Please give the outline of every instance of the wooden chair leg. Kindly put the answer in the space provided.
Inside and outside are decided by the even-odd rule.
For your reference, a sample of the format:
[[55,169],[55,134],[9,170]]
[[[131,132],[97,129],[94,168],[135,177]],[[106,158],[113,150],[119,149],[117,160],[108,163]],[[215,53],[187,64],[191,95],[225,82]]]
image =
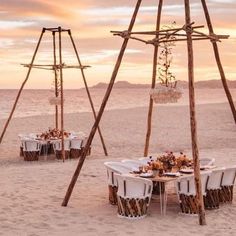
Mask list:
[[148,198],[144,199],[130,198],[122,198],[121,196],[117,196],[118,204],[118,215],[123,217],[130,218],[141,218],[146,216],[149,202],[149,200]]
[[23,151],[23,147],[20,147],[20,157],[23,157],[24,156]]
[[111,205],[117,205],[117,192],[118,188],[115,186],[108,185],[110,186],[108,186],[109,192],[109,201]]
[[70,157],[71,159],[75,159],[79,158],[81,154],[81,150],[79,149],[71,149],[70,152]]
[[196,196],[181,194],[179,196],[180,202],[180,206],[182,213],[189,214],[197,214],[198,212],[197,201]]
[[[61,160],[62,160],[62,151],[60,151],[56,150],[55,156],[56,154],[56,159]],[[65,159],[69,159],[70,157],[70,151],[65,151]]]
[[208,190],[206,191],[206,195],[205,208],[208,209],[218,209],[219,207],[220,200],[219,199],[219,190],[215,189],[213,190]]
[[39,157],[39,152],[33,151],[25,151],[23,152],[24,160],[27,161],[38,161]]
[[223,186],[222,186],[220,191],[219,189],[219,199],[221,203],[231,203],[233,200],[233,187],[235,186]]

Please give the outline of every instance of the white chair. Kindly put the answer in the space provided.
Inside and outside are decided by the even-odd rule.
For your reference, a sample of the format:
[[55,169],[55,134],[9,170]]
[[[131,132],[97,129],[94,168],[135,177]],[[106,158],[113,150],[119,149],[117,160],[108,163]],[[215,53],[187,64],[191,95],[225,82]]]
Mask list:
[[70,157],[73,159],[74,158],[79,158],[81,154],[82,146],[81,148],[82,144],[82,139],[77,138],[73,138],[74,139],[71,139],[70,153]]
[[22,134],[18,134],[18,137],[22,140],[30,139],[29,136],[29,134],[24,134],[20,133]]
[[[177,180],[176,184],[178,197],[179,199],[180,206],[182,213],[189,214],[197,214],[198,212],[196,194],[194,175],[190,175],[192,176],[186,176],[181,178]],[[206,195],[206,187],[209,176],[211,173],[210,171],[206,171],[202,173],[201,174],[202,193],[205,198]]]
[[[53,141],[53,146],[55,154],[57,159],[62,159],[62,141],[60,140],[56,140],[58,141]],[[68,139],[64,139],[64,145],[65,155],[65,159],[68,159],[70,156],[70,140]]]
[[201,167],[208,166],[213,166],[215,163],[215,159],[213,158],[200,158],[199,161],[200,161],[200,165]]
[[143,166],[142,162],[138,160],[134,160],[127,159],[120,161],[125,165],[130,168],[134,171],[138,171],[139,169],[139,167]]
[[20,140],[20,156],[24,157],[23,156],[23,142],[21,141],[26,140],[31,140],[28,135],[29,134],[24,134],[20,133],[22,134],[18,134],[18,136]]
[[39,157],[39,151],[40,153],[41,146],[40,142],[35,140],[31,140],[27,139],[28,140],[22,140],[21,143],[22,141],[23,152],[24,160],[27,161],[38,161]]
[[86,134],[84,132],[80,131],[78,132],[72,132],[72,135],[77,137],[78,138],[82,139],[86,138]]
[[148,156],[150,157],[142,157],[138,159],[142,164],[143,165],[147,165],[148,163],[149,162],[154,160],[152,156]]
[[123,163],[119,162],[105,162],[104,165],[106,166],[107,172],[108,185],[109,193],[109,200],[110,204],[115,205],[117,204],[117,196],[116,194],[117,190],[117,186],[114,179],[114,173],[123,174],[127,174],[131,172],[132,170],[132,169],[124,165]]
[[[82,153],[83,151],[83,150],[87,143],[88,137],[83,136],[85,137],[82,138],[81,151]],[[90,145],[89,150],[87,154],[88,155],[92,154],[91,153],[91,147]]]
[[221,188],[219,196],[220,198],[220,202],[232,202],[233,198],[233,191],[236,175],[236,166],[231,166],[233,167],[229,167],[224,170],[224,173],[221,185]]
[[37,138],[37,134],[35,133],[30,133],[28,134],[29,138],[36,139]]
[[220,201],[219,198],[219,192],[221,188],[222,179],[224,174],[225,168],[218,168],[220,169],[212,170],[212,171],[207,183],[207,188],[205,202],[205,208],[208,209],[214,209],[219,208]]
[[125,175],[114,174],[115,180],[117,183],[118,189],[117,193],[118,205],[118,216],[126,218],[134,219],[141,218],[145,217],[147,214],[148,207],[150,203],[152,192],[153,185],[151,180]]

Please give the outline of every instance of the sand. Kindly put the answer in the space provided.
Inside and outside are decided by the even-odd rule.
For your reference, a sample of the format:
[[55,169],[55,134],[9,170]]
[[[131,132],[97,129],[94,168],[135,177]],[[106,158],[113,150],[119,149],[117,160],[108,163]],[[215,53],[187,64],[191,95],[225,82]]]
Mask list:
[[[194,216],[187,216],[181,214],[173,186],[168,187],[168,199],[167,214],[164,218],[160,213],[159,199],[152,200],[147,218],[140,220],[129,220],[117,218],[116,207],[108,204],[108,195],[105,169],[103,163],[108,160],[120,160],[128,158],[134,159],[143,155],[147,108],[133,108],[135,109],[107,111],[102,120],[101,126],[110,157],[105,157],[98,136],[94,139],[91,156],[87,158],[69,204],[66,208],[60,206],[77,163],[76,159],[63,162],[41,158],[39,162],[28,163],[23,161],[19,156],[19,144],[17,133],[40,132],[52,125],[53,116],[39,116],[13,119],[0,150],[0,235],[92,235],[204,235],[236,235],[235,219],[236,215],[236,200],[231,204],[222,205],[219,210],[206,211],[207,225],[203,227],[198,225],[198,218]],[[236,134],[235,125],[228,104],[197,105],[198,130],[200,157],[215,157],[217,166],[227,166],[236,164]],[[176,152],[183,151],[191,156],[191,147],[189,123],[189,112],[187,106],[160,106],[155,108],[153,119],[153,130],[150,150],[150,154],[155,155],[171,149]],[[66,130],[82,130],[89,133],[93,120],[91,113],[66,114]],[[0,120],[0,127],[3,127],[3,120]]]

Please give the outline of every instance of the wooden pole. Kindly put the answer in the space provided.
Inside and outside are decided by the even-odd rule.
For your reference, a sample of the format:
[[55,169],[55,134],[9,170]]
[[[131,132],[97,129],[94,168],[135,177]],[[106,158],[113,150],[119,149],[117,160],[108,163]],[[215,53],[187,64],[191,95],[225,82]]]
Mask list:
[[[81,62],[76,46],[74,41],[70,30],[69,29],[68,33],[70,37],[75,53],[80,67],[81,67],[81,72],[83,80],[85,87],[89,100],[93,114],[95,121],[97,117],[93,102],[91,96],[87,83],[84,71],[84,69]],[[98,132],[100,137],[104,152],[105,156],[109,156],[108,155],[106,147],[103,136],[102,135],[100,127],[98,125]]]
[[[223,67],[221,61],[219,53],[219,51],[217,43],[215,40],[210,41],[212,42],[214,52],[216,61],[219,71],[224,89],[229,102],[234,119],[234,120],[236,124],[236,111],[232,97],[230,91],[228,87],[226,78]],[[201,0],[205,15],[209,31],[209,33],[214,35],[214,32],[207,6],[205,0]]]
[[[145,142],[144,155],[146,157],[148,155],[150,138],[151,134],[152,121],[153,105],[153,100],[150,95],[149,102],[149,106],[147,123],[147,127],[146,138]],[[151,88],[154,89],[156,84],[157,68],[157,62],[159,45],[156,45],[154,48],[153,64],[152,81]],[[163,0],[159,0],[158,11],[157,15],[156,28],[156,32],[158,32],[160,30],[161,14],[163,2]],[[156,37],[159,38],[159,36],[157,33]]]
[[[194,164],[194,170],[195,184],[197,197],[198,201],[197,202],[198,206],[199,222],[200,225],[206,225],[205,212],[202,191],[201,182],[200,171],[199,154],[197,140],[197,124],[196,120],[195,103],[194,79],[194,67],[193,50],[192,35],[191,37],[192,31],[191,25],[186,31],[187,35],[187,39],[188,61],[188,67],[189,87],[189,91],[190,113],[191,134],[192,142],[192,152]],[[185,0],[185,15],[186,25],[189,25],[191,21],[190,18],[190,7],[189,0]]]
[[[55,97],[58,97],[59,96],[58,85],[58,77],[57,70],[58,69],[54,68],[55,86]],[[56,55],[56,46],[55,33],[54,31],[52,32],[53,38],[53,50],[54,62],[54,66],[58,65],[57,64]],[[58,128],[58,105],[55,105],[55,124],[57,130]]]
[[[13,107],[9,116],[6,122],[3,130],[0,137],[0,144],[1,144],[6,131],[11,120],[19,100],[20,96],[25,85],[28,80],[32,67],[30,65],[26,76],[26,77],[21,86],[14,103]],[[41,42],[43,35],[45,31],[45,28],[43,28],[38,42],[34,53],[30,64],[31,65],[33,64]]]
[[[63,80],[63,71],[62,67],[60,67],[60,81],[61,103],[61,128],[62,138],[61,142],[62,146],[61,151],[62,151],[62,155],[63,163],[65,160],[65,155],[64,138],[64,97]],[[59,37],[59,59],[60,65],[62,65],[62,48],[61,31],[61,27],[58,27]]]
[[[67,206],[68,202],[73,191],[73,189],[77,180],[81,170],[90,146],[92,142],[93,138],[95,134],[104,111],[111,92],[117,75],[124,55],[129,39],[130,38],[125,38],[122,45],[117,61],[112,74],[110,82],[103,100],[99,111],[97,115],[97,118],[92,128],[86,145],[83,152],[82,152],[78,165],[72,178],[64,199],[62,203],[62,206]],[[130,24],[127,32],[131,32],[132,30],[137,16],[142,0],[137,0],[137,2]]]

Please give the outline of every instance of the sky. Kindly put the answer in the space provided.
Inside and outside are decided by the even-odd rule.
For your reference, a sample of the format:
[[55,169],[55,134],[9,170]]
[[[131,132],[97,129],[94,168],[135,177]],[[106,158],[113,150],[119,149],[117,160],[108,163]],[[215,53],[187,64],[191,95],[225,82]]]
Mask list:
[[[109,82],[123,39],[112,35],[110,30],[127,30],[137,0],[83,0],[79,1],[75,0],[0,0],[0,75],[0,89],[10,88],[15,89],[19,88],[26,76],[28,70],[20,64],[30,63],[42,28],[56,27],[61,26],[67,29],[71,29],[82,63],[91,66],[85,73],[89,86],[102,82]],[[236,21],[235,16],[236,0],[206,0],[214,28],[215,33],[230,35],[230,38],[219,43],[219,48],[227,79],[236,80]],[[132,83],[151,83],[152,68],[153,46],[130,40],[118,75],[117,80],[126,80]],[[196,41],[194,46],[195,80],[201,80],[220,79],[211,44],[207,41]],[[143,0],[134,29],[145,31],[155,29],[156,15],[158,0]],[[178,26],[182,27],[184,23],[184,0],[164,0],[161,25],[167,25],[176,20]],[[187,59],[186,42],[180,42],[173,49],[173,59],[171,70],[178,80],[187,80]],[[54,77],[53,72],[33,69],[25,88],[51,88]],[[53,60],[52,41],[52,36],[48,31],[44,36],[34,64],[52,64]],[[84,86],[79,69],[66,69],[64,73],[65,88],[79,88]],[[63,32],[62,45],[63,62],[69,65],[76,65],[76,59],[71,43],[67,34]],[[191,17],[195,24],[206,26],[201,31],[208,32],[200,0],[191,0]]]

